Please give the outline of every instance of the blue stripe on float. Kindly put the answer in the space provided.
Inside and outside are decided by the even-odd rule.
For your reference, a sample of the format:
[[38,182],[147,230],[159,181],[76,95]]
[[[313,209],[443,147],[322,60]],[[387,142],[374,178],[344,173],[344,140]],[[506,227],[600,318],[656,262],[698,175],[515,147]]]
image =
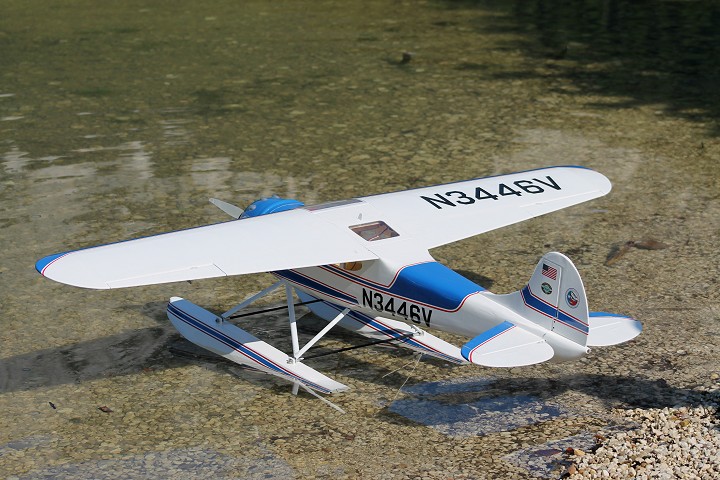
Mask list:
[[168,304],[168,312],[175,316],[179,320],[198,330],[216,340],[232,348],[257,363],[276,372],[281,376],[288,377],[292,380],[297,380],[310,387],[325,393],[331,393],[331,390],[308,380],[283,368],[229,336],[220,331],[216,330],[172,304]]
[[[355,320],[381,333],[386,335],[391,339],[395,339],[410,346],[424,350],[434,356],[442,358],[454,363],[459,363],[457,358],[446,354],[419,342],[410,337],[405,336],[408,332],[399,331],[392,328],[379,322],[372,317],[363,313],[351,310],[348,315]],[[322,302],[339,312],[344,309],[330,302],[324,301]]]

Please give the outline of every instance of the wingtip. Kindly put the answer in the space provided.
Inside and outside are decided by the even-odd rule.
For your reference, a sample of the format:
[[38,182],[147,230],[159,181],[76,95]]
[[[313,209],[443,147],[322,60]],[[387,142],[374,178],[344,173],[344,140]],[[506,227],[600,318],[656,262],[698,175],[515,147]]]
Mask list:
[[99,279],[89,280],[78,279],[76,275],[73,275],[74,269],[68,267],[60,264],[64,263],[59,261],[75,251],[68,251],[47,256],[42,258],[36,262],[35,269],[44,277],[62,284],[83,288],[94,289],[99,290],[112,288],[107,283]]
[[45,276],[45,270],[54,262],[60,258],[68,254],[70,252],[63,252],[51,255],[42,258],[35,263],[35,268],[41,275]]
[[584,174],[589,176],[589,178],[593,178],[595,184],[602,195],[607,195],[612,189],[612,183],[608,177],[602,173],[589,167],[582,166],[578,165],[564,165],[559,168],[571,168],[583,170],[587,173]]

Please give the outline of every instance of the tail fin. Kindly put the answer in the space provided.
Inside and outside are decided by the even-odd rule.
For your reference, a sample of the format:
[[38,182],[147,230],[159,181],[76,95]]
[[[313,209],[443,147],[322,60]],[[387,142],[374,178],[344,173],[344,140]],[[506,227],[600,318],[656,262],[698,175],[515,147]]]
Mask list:
[[575,265],[565,256],[556,252],[549,252],[541,258],[529,282],[522,290],[506,295],[499,295],[496,300],[529,320],[582,346],[586,346],[589,330],[589,314],[584,286]]

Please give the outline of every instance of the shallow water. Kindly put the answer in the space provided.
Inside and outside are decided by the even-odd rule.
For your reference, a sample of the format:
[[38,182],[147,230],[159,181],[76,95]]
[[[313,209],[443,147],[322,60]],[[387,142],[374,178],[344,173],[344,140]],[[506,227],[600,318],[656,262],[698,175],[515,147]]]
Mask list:
[[[697,389],[717,386],[720,334],[719,275],[720,191],[718,124],[718,5],[705,2],[260,2],[75,2],[5,1],[0,39],[0,474],[25,478],[129,477],[181,475],[309,477],[458,478],[553,476],[549,470],[525,469],[517,458],[613,422],[612,407],[694,405],[708,398]],[[342,416],[308,395],[293,397],[285,384],[211,359],[179,357],[170,352],[178,338],[164,315],[165,300],[177,294],[218,312],[269,283],[266,275],[103,292],[76,289],[42,279],[32,268],[39,257],[68,249],[226,220],[206,199],[214,196],[242,206],[273,193],[313,203],[556,164],[579,164],[600,170],[614,182],[612,194],[593,202],[438,249],[435,257],[499,293],[522,287],[540,255],[552,249],[566,253],[578,264],[593,309],[633,314],[644,322],[644,334],[628,345],[596,350],[580,362],[505,370],[457,367],[424,360],[414,369],[411,355],[388,349],[363,349],[316,360],[313,366],[353,388],[331,399],[348,412]],[[282,348],[288,345],[285,319],[270,314],[249,327]],[[628,241],[650,238],[668,244],[661,250],[631,249],[608,267],[607,255]],[[346,346],[352,338],[334,336],[323,345]]]

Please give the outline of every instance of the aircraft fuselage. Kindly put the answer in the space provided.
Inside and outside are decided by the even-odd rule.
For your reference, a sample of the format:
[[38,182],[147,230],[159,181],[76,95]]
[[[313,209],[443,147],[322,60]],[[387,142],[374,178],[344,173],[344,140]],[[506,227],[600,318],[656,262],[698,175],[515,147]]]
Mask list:
[[556,350],[556,361],[578,358],[588,350],[561,336],[530,321],[497,301],[499,297],[447,267],[433,260],[414,264],[394,266],[382,261],[365,262],[359,269],[356,264],[330,265],[274,272],[276,276],[290,282],[296,288],[312,296],[373,317],[377,316],[408,322],[423,328],[435,329],[472,338],[505,321],[509,321],[543,338]]

